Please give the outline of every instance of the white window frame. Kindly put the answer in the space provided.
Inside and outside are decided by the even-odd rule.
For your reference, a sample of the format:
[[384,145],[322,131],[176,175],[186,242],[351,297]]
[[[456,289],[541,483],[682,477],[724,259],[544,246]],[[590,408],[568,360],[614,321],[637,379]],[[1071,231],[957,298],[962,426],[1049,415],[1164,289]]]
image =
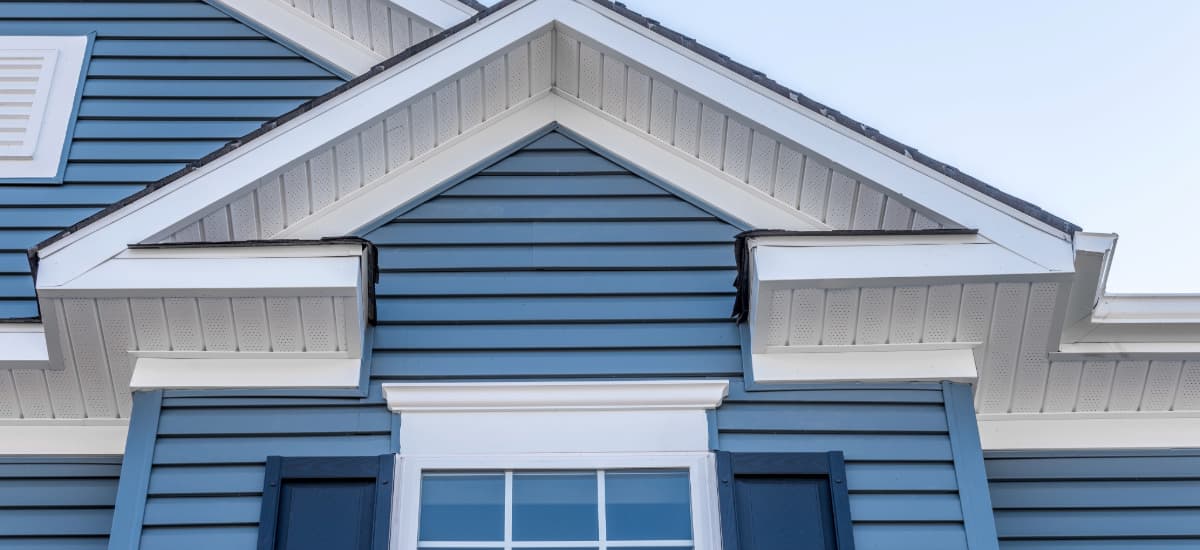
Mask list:
[[66,141],[75,112],[75,103],[83,85],[81,76],[90,39],[87,35],[63,36],[0,36],[0,55],[38,54],[45,57],[44,68],[38,82],[26,134],[35,137],[27,146],[0,151],[0,179],[33,178],[58,178],[66,148]]
[[[516,471],[525,470],[608,471],[656,469],[687,470],[689,474],[692,529],[692,543],[694,550],[721,550],[720,518],[714,454],[710,452],[673,452],[669,453],[562,453],[499,455],[397,456],[395,480],[398,486],[394,494],[391,541],[391,550],[417,550],[422,474],[428,471]],[[506,533],[511,533],[511,509],[505,506]],[[602,530],[599,550],[620,547],[606,544]],[[495,544],[481,543],[480,547],[495,548]],[[564,546],[558,542],[550,544],[556,547]],[[521,544],[527,548],[536,544]],[[455,548],[467,548],[460,544]]]

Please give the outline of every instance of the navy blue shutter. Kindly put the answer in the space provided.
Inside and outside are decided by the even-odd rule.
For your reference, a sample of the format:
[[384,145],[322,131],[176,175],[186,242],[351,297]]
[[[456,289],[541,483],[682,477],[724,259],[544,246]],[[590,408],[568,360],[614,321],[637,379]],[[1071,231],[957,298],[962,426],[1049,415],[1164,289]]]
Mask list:
[[840,451],[824,453],[743,453],[717,452],[717,461],[724,550],[852,550],[853,546],[843,457]]
[[267,462],[259,536],[259,550],[324,550],[333,548],[351,550],[386,550],[390,523],[390,509],[394,460],[393,454],[374,457],[324,457],[316,458],[268,457]]

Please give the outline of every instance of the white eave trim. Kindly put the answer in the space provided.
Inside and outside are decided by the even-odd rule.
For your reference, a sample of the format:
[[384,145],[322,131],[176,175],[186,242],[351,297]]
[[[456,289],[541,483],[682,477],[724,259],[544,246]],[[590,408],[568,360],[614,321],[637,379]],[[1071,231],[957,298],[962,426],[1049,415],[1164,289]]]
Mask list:
[[1092,315],[1091,322],[1097,324],[1124,323],[1135,324],[1200,324],[1200,294],[1106,294],[1100,300]]
[[134,391],[164,389],[291,388],[358,388],[363,359],[357,358],[306,358],[294,356],[286,358],[240,357],[230,352],[222,357],[206,358],[137,357],[129,388]]
[[1101,413],[1039,413],[978,415],[978,422],[982,448],[989,451],[1010,450],[1155,449],[1200,447],[1200,412],[1105,412]]
[[17,420],[0,420],[0,455],[51,456],[118,456],[124,454],[128,424],[127,420],[88,419],[76,420],[47,420],[21,419]]
[[1113,359],[1194,360],[1200,359],[1200,342],[1095,342],[1091,343],[1062,343],[1057,352],[1052,352],[1048,355],[1052,361],[1064,361],[1098,359]]
[[952,343],[934,344],[905,344],[846,346],[801,346],[783,347],[752,355],[751,362],[754,383],[761,385],[844,381],[864,382],[905,381],[948,381],[974,383],[979,376],[973,350],[979,343]]
[[728,393],[728,380],[648,380],[643,381],[553,382],[431,383],[386,383],[381,386],[389,409],[395,412],[443,411],[473,412],[490,411],[554,410],[681,409],[712,409],[718,407]]
[[0,369],[46,369],[50,365],[44,325],[38,324],[10,323],[0,323]]

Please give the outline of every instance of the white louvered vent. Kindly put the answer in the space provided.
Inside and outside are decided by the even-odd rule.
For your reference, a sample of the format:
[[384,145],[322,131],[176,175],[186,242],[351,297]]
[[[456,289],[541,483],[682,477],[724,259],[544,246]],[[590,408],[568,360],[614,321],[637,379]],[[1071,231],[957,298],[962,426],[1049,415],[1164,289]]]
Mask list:
[[79,77],[88,38],[81,36],[0,36],[0,178],[45,178],[57,175],[79,82]]

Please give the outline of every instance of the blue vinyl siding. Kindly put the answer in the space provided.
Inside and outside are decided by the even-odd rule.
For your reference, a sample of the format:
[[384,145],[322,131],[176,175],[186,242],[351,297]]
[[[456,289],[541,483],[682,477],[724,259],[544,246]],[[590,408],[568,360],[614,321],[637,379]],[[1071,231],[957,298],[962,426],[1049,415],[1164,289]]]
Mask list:
[[61,184],[26,184],[0,178],[0,320],[38,315],[25,251],[45,238],[198,159],[280,115],[342,83],[339,77],[210,5],[197,0],[123,1],[83,1],[6,2],[0,9],[0,35],[75,34],[97,33],[87,69],[73,139],[66,152],[68,160]]
[[119,458],[31,458],[0,458],[0,548],[15,550],[36,549],[101,550],[107,547],[121,466]]
[[1093,452],[987,453],[986,462],[993,507],[1002,548],[1008,550],[1144,549],[1165,550],[1200,548],[1200,450]]
[[232,395],[228,392],[169,391],[164,394],[150,469],[141,549],[254,549],[266,456],[368,456],[395,451],[397,418],[385,409],[379,384],[387,381],[701,377],[730,379],[730,397],[715,414],[715,445],[729,451],[844,451],[857,549],[966,549],[967,545],[943,387],[935,383],[752,392],[744,390],[741,333],[729,317],[734,297],[733,237],[741,228],[553,133],[507,159],[403,212],[364,235],[378,246],[381,270],[369,392],[365,398]]

